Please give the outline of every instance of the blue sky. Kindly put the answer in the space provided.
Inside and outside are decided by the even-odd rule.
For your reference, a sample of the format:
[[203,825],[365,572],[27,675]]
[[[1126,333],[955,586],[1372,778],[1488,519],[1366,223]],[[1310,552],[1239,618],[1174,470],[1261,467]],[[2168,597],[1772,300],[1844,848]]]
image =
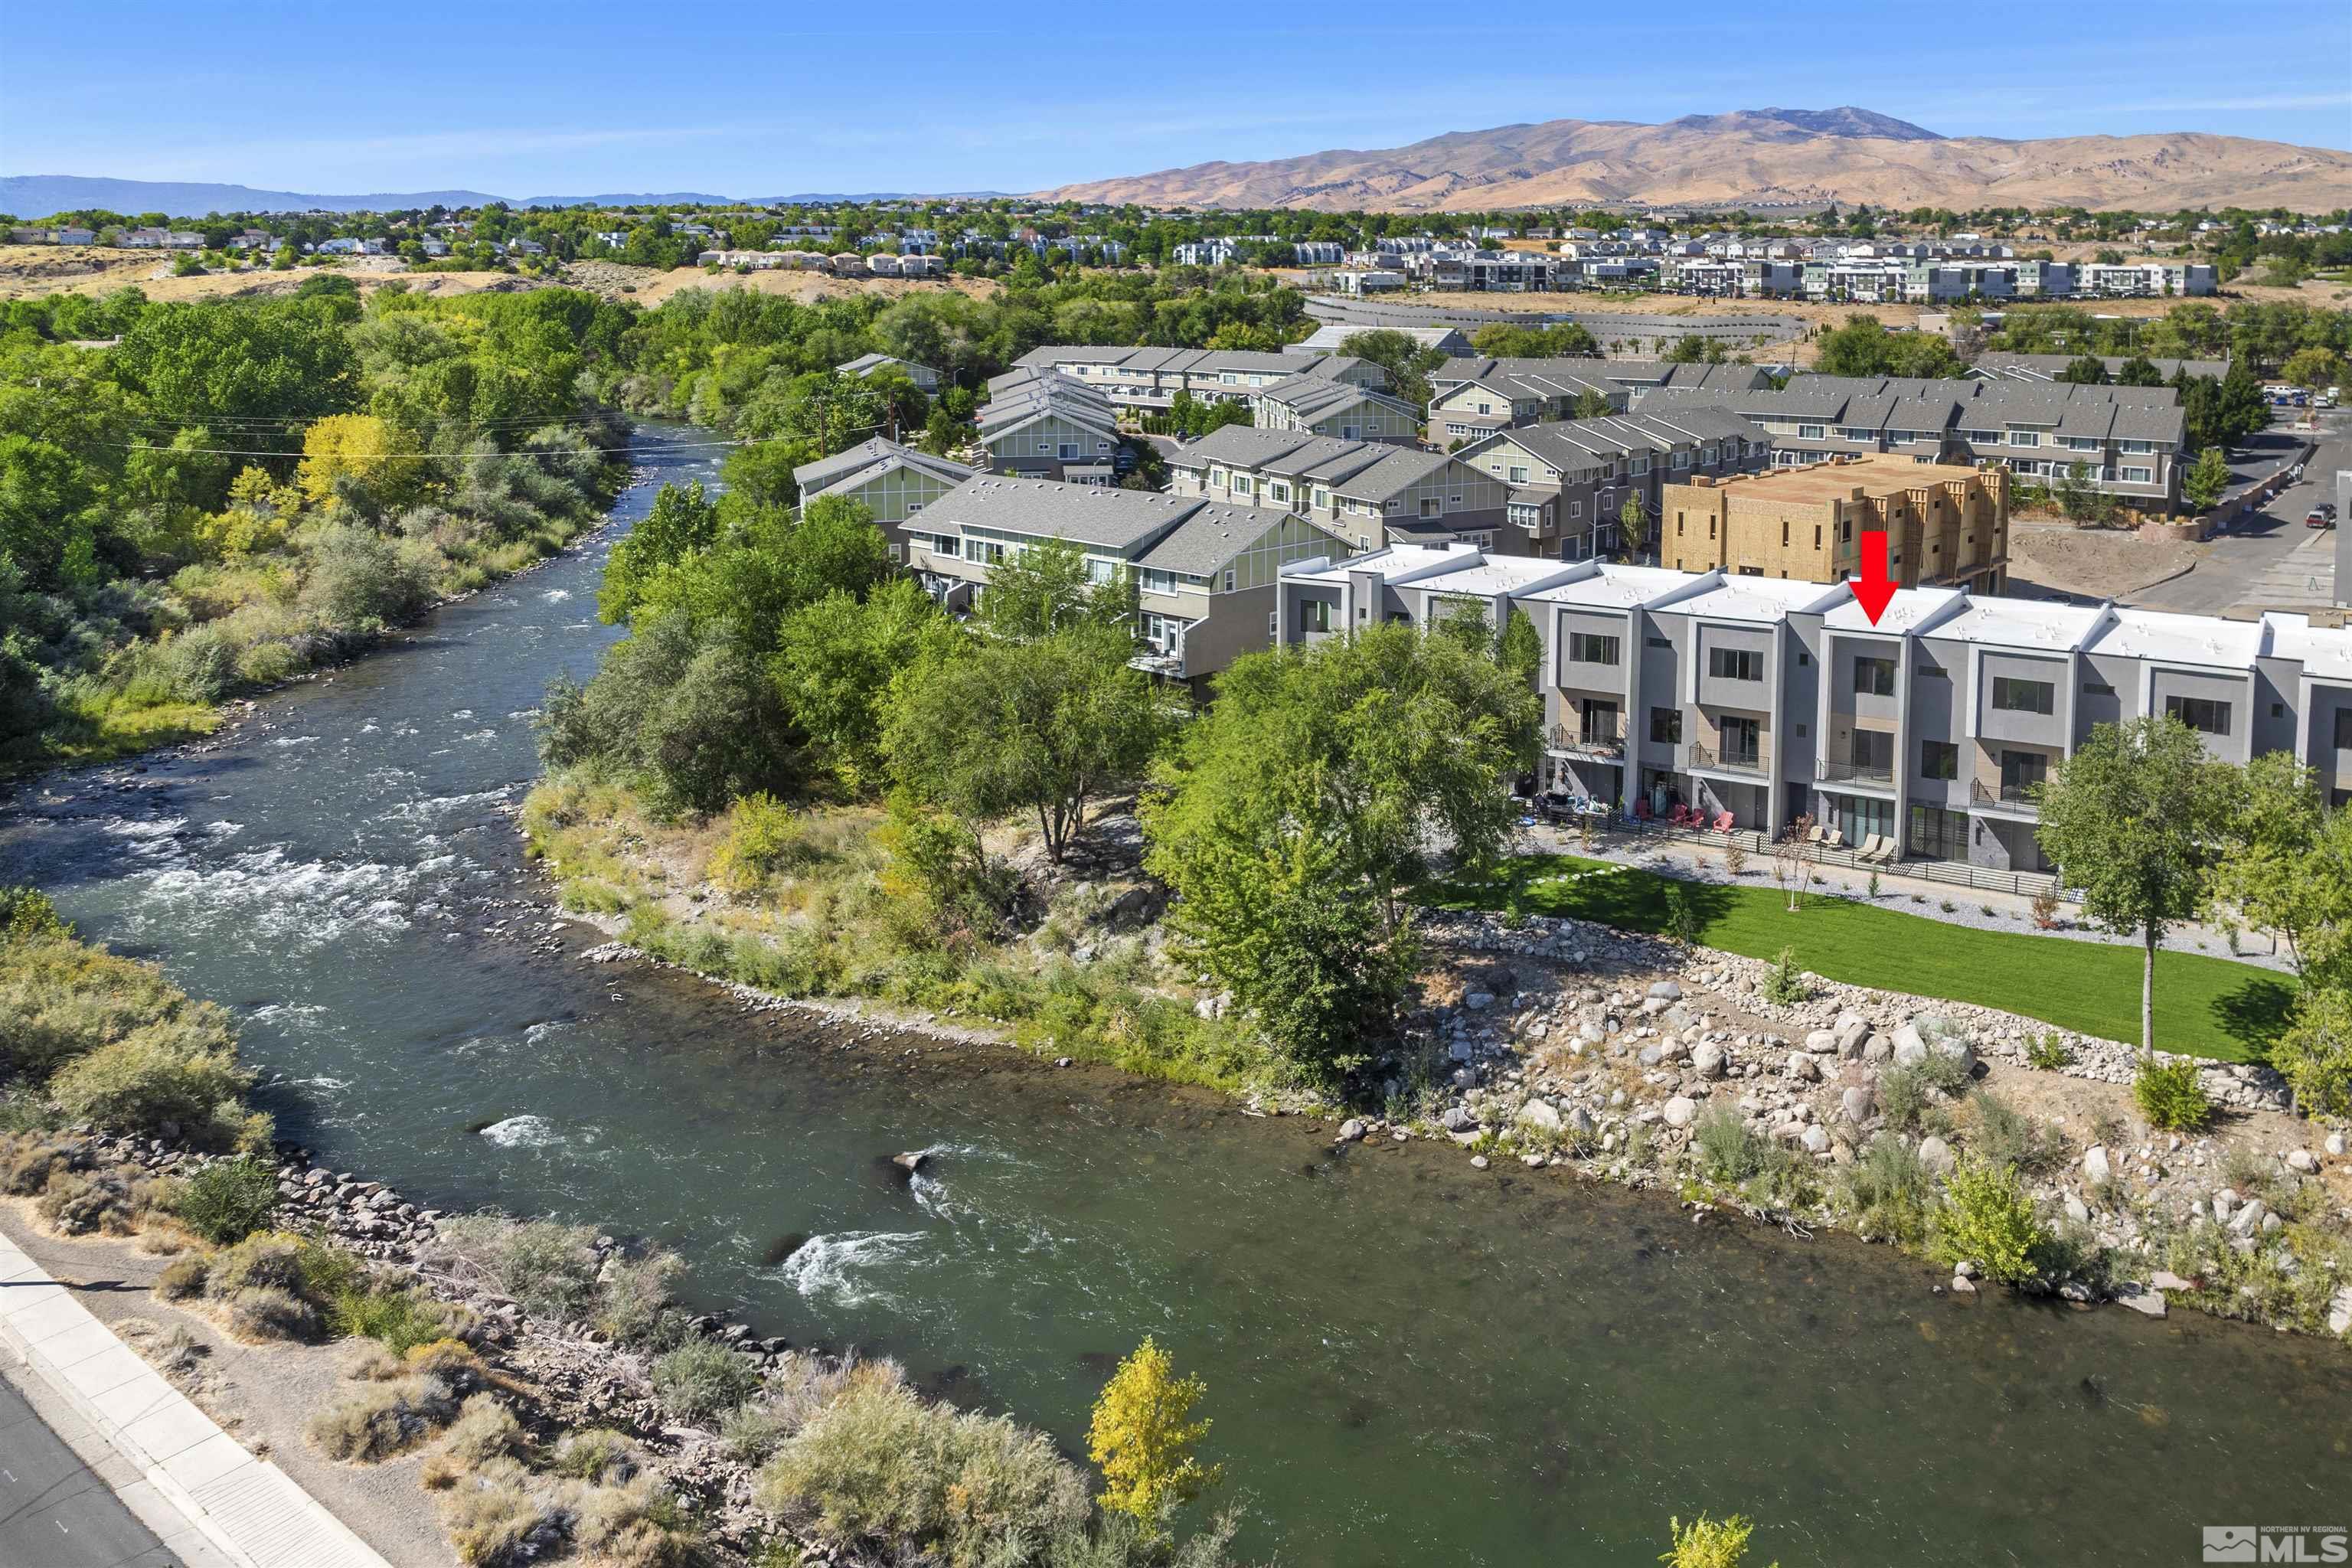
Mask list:
[[[1596,19],[1583,5],[1497,5],[1492,23],[1432,24],[1429,6],[1362,0],[1343,30],[1314,26],[1305,7],[1208,0],[1172,8],[1087,4],[845,5],[444,3],[195,5],[119,0],[100,9],[28,3],[14,6],[0,57],[0,173],[217,181],[326,194],[465,187],[511,196],[687,188],[749,197],[796,191],[1024,189],[1195,163],[1399,144],[1448,131],[1565,117],[1650,121],[1745,108],[1861,105],[1948,133],[2031,137],[2189,130],[2352,148],[2352,5],[2241,6],[2238,0],[1974,4],[1956,10],[1824,0],[1808,6],[1687,3]],[[1906,26],[1918,14],[1940,18],[1925,33]]]

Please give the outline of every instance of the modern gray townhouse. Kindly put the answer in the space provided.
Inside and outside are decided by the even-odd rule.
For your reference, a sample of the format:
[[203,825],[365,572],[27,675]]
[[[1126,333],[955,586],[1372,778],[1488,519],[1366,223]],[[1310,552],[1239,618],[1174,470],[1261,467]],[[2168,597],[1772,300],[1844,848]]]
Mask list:
[[1318,374],[1309,370],[1251,393],[1254,424],[1261,429],[1297,432],[1350,440],[1412,444],[1419,440],[1424,410],[1401,398],[1361,384]]
[[952,610],[978,609],[995,568],[1045,540],[1067,541],[1083,549],[1089,578],[1102,583],[1125,571],[1137,582],[1141,644],[1136,665],[1158,675],[1197,684],[1226,667],[1241,653],[1272,645],[1276,584],[1284,565],[1347,552],[1347,542],[1285,511],[1148,492],[992,475],[975,478],[932,503],[908,528],[909,567],[927,591]]
[[2352,803],[2352,632],[2342,621],[2273,612],[2254,622],[1975,595],[1960,588],[1902,589],[1874,626],[1843,585],[1587,563],[1497,559],[1460,544],[1296,563],[1283,568],[1275,636],[1282,646],[1302,645],[1390,621],[1426,626],[1452,614],[1481,613],[1495,626],[1514,607],[1531,617],[1545,644],[1546,784],[1663,818],[1679,805],[1770,837],[1804,815],[1856,847],[1883,837],[1901,858],[2021,873],[2051,869],[2036,837],[2035,787],[2101,723],[2168,712],[2200,733],[2214,755],[2233,763],[2284,750],[2314,767],[2331,803]]
[[2079,464],[2093,487],[2140,509],[2168,513],[2179,509],[2185,418],[2175,389],[1977,379],[1850,378],[1806,374],[1780,390],[1658,389],[1644,401],[1643,411],[1668,417],[1702,406],[1735,413],[1765,431],[1777,466],[1794,466],[1834,457],[1889,453],[1927,463],[1996,462],[2020,477],[2054,485]]
[[1228,425],[1180,449],[1169,458],[1169,490],[1173,495],[1296,512],[1361,552],[1394,544],[1465,542],[1498,554],[1529,553],[1534,537],[1506,526],[1506,488],[1500,479],[1449,456],[1385,443]]
[[1760,433],[1744,420],[1720,410],[1696,407],[1664,415],[1634,414],[1522,426],[1496,432],[1456,452],[1463,466],[1506,487],[1505,518],[1511,544],[1499,552],[1579,561],[1617,549],[1625,502],[1634,500],[1653,525],[1661,516],[1662,486],[1755,471],[1767,462],[1768,447]]
[[1638,406],[1650,392],[1664,387],[1741,392],[1770,385],[1767,374],[1753,365],[1712,365],[1580,358],[1496,358],[1484,356],[1450,360],[1430,374],[1433,395],[1428,414],[1429,439],[1440,443],[1475,439],[1495,430],[1570,418],[1587,394],[1598,395],[1618,414]]

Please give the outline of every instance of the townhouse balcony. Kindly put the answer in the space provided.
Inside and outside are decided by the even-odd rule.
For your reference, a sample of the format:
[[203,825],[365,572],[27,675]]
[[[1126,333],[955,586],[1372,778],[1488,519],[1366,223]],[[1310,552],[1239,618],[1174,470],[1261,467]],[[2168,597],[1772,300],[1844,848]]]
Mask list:
[[1685,747],[1685,767],[1695,771],[1762,775],[1767,771],[1768,754],[1762,748],[1732,749],[1693,744]]
[[1970,782],[1970,803],[1974,806],[1997,808],[2015,812],[2039,814],[2034,794],[2041,781],[1990,781],[1977,777]]
[[1624,752],[1624,742],[1621,728],[1615,723],[1591,723],[1579,727],[1561,724],[1551,725],[1547,737],[1548,749],[1555,753],[1614,758],[1622,758]]
[[1855,760],[1823,760],[1819,764],[1819,776],[1823,782],[1891,784],[1894,781],[1893,763]]

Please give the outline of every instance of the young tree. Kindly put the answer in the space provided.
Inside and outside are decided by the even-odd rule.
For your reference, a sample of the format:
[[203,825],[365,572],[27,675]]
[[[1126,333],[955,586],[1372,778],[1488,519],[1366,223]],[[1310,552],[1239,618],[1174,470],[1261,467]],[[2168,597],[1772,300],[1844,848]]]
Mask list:
[[1544,650],[1542,637],[1533,620],[1524,612],[1514,607],[1496,642],[1496,658],[1502,668],[1533,687],[1541,672]]
[[2282,942],[2291,963],[2305,984],[2352,984],[2352,812],[2327,810],[2315,773],[2289,752],[2259,754],[2244,768],[2242,791],[2231,816],[2210,889],[2214,902]]
[[2272,1062],[2294,1089],[2296,1108],[2307,1115],[2352,1118],[2352,991],[2330,987],[2305,991],[2286,1032],[2272,1048]]
[[1340,353],[1377,363],[1387,374],[1391,393],[1418,408],[1425,407],[1433,395],[1428,374],[1445,363],[1446,354],[1401,331],[1377,329],[1350,334],[1340,343]]
[[2218,504],[2228,489],[2231,474],[2226,454],[2218,446],[2207,446],[2200,453],[2183,480],[2183,497],[2194,510],[2209,510]]
[[981,619],[997,637],[1027,641],[1075,627],[1090,626],[1131,632],[1136,593],[1131,577],[1124,572],[1100,583],[1090,580],[1084,549],[1069,541],[1047,540],[1024,548],[994,567],[982,600]]
[[2344,363],[2337,354],[2324,347],[2313,346],[2298,350],[2286,360],[2282,372],[2284,381],[2315,393],[2328,386],[2340,384],[2344,375]]
[[1570,413],[1570,419],[1589,419],[1607,417],[1612,411],[1609,399],[1596,389],[1587,388],[1579,395]]
[[1192,1419],[1193,1410],[1208,1391],[1198,1376],[1176,1377],[1171,1356],[1148,1336],[1107,1383],[1094,1408],[1089,1433],[1089,1457],[1101,1468],[1106,1484],[1099,1500],[1105,1508],[1132,1516],[1154,1534],[1164,1533],[1169,1516],[1222,1479],[1222,1466],[1203,1466],[1193,1451],[1213,1423]]
[[775,666],[777,684],[797,725],[807,734],[820,760],[852,795],[870,794],[882,783],[879,744],[889,692],[900,679],[919,679],[969,650],[971,635],[941,611],[911,578],[900,577],[881,584],[864,601],[839,588],[784,618]]
[[666,482],[646,518],[613,547],[599,597],[599,616],[607,623],[628,622],[655,574],[690,555],[708,549],[718,535],[719,519],[717,504],[707,498],[698,479],[683,488]]
[[1648,517],[1639,495],[1629,495],[1619,510],[1620,535],[1630,559],[1638,562],[1645,556],[1648,542]]
[[2109,384],[2110,376],[2104,362],[2098,355],[2084,354],[2070,361],[2054,378],[2057,383],[2085,385],[2102,385]]
[[1092,800],[1142,773],[1174,718],[1171,708],[1144,675],[1128,665],[1131,643],[1123,631],[1081,625],[1026,642],[998,640],[897,690],[883,737],[883,752],[897,779],[928,803],[952,812],[974,827],[1014,811],[1033,814],[1052,861],[1061,864]]
[[2154,715],[2116,725],[2101,724],[2037,791],[2041,847],[2059,864],[2062,885],[2080,889],[2084,917],[2116,934],[2138,934],[2144,945],[2141,1049],[2154,1051],[2153,992],[2156,953],[2168,927],[2194,918],[2208,900],[2210,875],[2229,825],[2234,795],[2232,770],[2208,753],[2198,733],[2170,715]]

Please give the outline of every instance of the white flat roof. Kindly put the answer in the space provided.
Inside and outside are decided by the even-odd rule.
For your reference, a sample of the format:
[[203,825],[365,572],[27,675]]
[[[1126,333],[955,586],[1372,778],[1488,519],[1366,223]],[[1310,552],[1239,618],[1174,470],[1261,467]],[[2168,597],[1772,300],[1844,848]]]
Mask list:
[[1528,594],[1525,597],[1537,601],[1612,608],[1627,608],[1647,605],[1687,591],[1704,581],[1706,576],[1664,568],[1603,564],[1597,573]]
[[1696,617],[1775,623],[1793,613],[1833,608],[1840,601],[1851,603],[1850,592],[1843,584],[1829,584],[1773,578],[1737,576],[1725,578],[1717,587],[1675,605],[1676,611]]
[[1572,563],[1555,559],[1523,557],[1489,557],[1477,564],[1413,581],[1409,586],[1438,593],[1490,596],[1504,593],[1517,593],[1574,569]]
[[2259,622],[2233,622],[2210,616],[2117,608],[2109,623],[2092,640],[2086,651],[2170,662],[2204,665],[2250,671],[2263,645],[2264,630]]
[[1849,592],[1847,601],[1824,616],[1824,626],[1831,630],[1857,633],[1873,632],[1894,635],[1917,630],[1968,597],[1961,589],[1944,587],[1898,589],[1874,625]]
[[2000,597],[1970,597],[1967,609],[1932,630],[1935,637],[2007,647],[2057,652],[2084,647],[2107,613],[2104,607],[2065,605]]
[[2342,681],[2352,680],[2352,626],[2335,628],[2313,628],[2307,616],[2285,612],[2269,612],[2263,616],[2261,624],[2267,629],[2270,656],[2301,662],[2307,675],[2319,679]]
[[1387,582],[1434,570],[1454,562],[1475,566],[1482,557],[1475,546],[1463,545],[1452,548],[1399,545],[1348,558],[1321,572],[1288,574],[1288,580],[1342,584],[1359,573],[1372,572]]

